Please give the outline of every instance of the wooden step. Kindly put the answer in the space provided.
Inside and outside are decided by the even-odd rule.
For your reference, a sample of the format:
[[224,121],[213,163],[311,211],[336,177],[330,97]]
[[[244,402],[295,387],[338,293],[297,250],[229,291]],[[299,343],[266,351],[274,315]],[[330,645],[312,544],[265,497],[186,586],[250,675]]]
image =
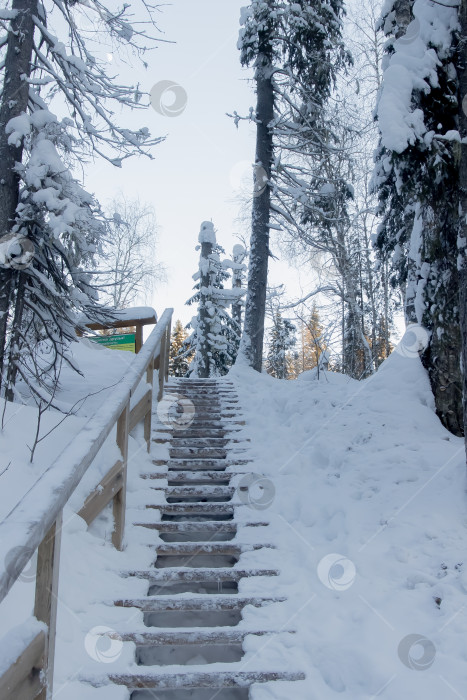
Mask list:
[[229,482],[231,477],[236,475],[232,472],[214,471],[202,470],[204,471],[170,471],[168,475],[168,484],[177,484],[185,482],[188,486],[192,482],[203,482],[207,485],[218,482],[227,481]]
[[231,498],[235,493],[236,489],[228,486],[170,486],[164,489],[167,498],[192,498],[196,497],[205,498],[215,498],[220,497]]
[[[175,522],[165,521],[152,523],[136,522],[134,525],[156,530],[165,534],[180,534],[204,532],[217,533],[237,533],[237,524],[232,521],[213,521],[191,522]],[[267,526],[267,523],[262,524]]]
[[173,556],[208,555],[223,555],[240,556],[243,552],[256,551],[265,548],[269,549],[276,548],[271,544],[264,544],[260,543],[248,544],[241,544],[228,542],[205,542],[183,543],[167,543],[154,545],[158,555]]
[[211,471],[224,470],[230,466],[237,466],[249,464],[253,461],[250,459],[200,459],[196,460],[190,459],[174,459],[167,460],[153,460],[153,464],[157,466],[168,466],[168,470],[181,471],[191,471],[206,470]]
[[206,378],[194,377],[191,378],[187,377],[182,377],[178,378],[170,377],[166,385],[167,386],[177,387],[178,386],[207,386],[212,385],[217,387],[222,385],[223,386],[228,386],[233,387],[234,385],[232,381],[230,381],[226,378],[218,378],[210,377]]
[[[230,401],[228,402],[224,402],[221,404],[211,400],[207,400],[203,403],[195,400],[190,402],[195,406],[195,411],[199,414],[204,414],[208,415],[215,414],[219,414],[219,415],[223,412],[227,412],[232,413],[237,412],[237,405]],[[184,411],[180,409],[179,414],[183,415]],[[178,411],[175,409],[175,414]]]
[[93,680],[95,685],[103,685],[107,680],[114,684],[126,686],[130,690],[141,688],[164,690],[173,689],[211,688],[218,691],[224,688],[245,688],[257,683],[265,683],[273,681],[296,681],[305,679],[305,673],[299,672],[278,670],[274,671],[217,671],[209,672],[198,670],[193,670],[193,667],[187,667],[187,671],[170,673],[159,669],[152,671],[148,670],[131,673],[111,674],[105,677]]
[[[214,628],[204,628],[200,627],[195,629],[191,628],[165,629],[160,627],[154,632],[139,632],[135,633],[129,632],[116,633],[117,638],[124,642],[134,642],[138,647],[149,646],[153,647],[160,646],[187,645],[219,645],[242,644],[246,637],[250,635],[260,636],[275,635],[279,632],[272,630],[246,630],[226,627]],[[293,634],[295,630],[281,630],[280,634]]]
[[120,576],[127,577],[132,577],[144,579],[151,583],[186,582],[200,583],[205,582],[213,582],[232,581],[237,582],[244,578],[271,576],[278,576],[280,571],[272,569],[258,569],[221,567],[215,568],[192,568],[169,567],[162,569],[151,569],[127,571],[122,571]]
[[197,503],[184,503],[162,504],[152,504],[146,505],[146,509],[151,509],[158,510],[161,514],[182,515],[200,515],[217,514],[221,515],[226,514],[233,514],[235,506],[230,503],[195,502]]
[[213,401],[226,400],[238,400],[238,395],[236,391],[228,389],[217,390],[205,389],[200,389],[193,392],[180,389],[173,389],[175,390],[164,388],[164,396],[170,397],[172,396],[181,400],[191,400],[193,403],[198,400],[203,400],[207,401],[212,399]]
[[239,400],[235,397],[224,397],[218,398],[202,397],[192,398],[188,399],[194,406],[196,410],[214,410],[221,411],[226,408],[233,411],[239,409]]
[[[175,435],[170,440],[171,444],[173,448],[184,447],[224,447],[228,445],[238,445],[250,443],[250,438],[240,437],[232,437],[228,436],[218,437],[203,436],[195,437],[187,437]],[[166,439],[164,442],[168,442]]]
[[207,428],[194,428],[190,425],[182,429],[171,430],[166,427],[155,427],[153,431],[155,435],[167,435],[185,438],[188,437],[228,437],[230,432],[231,433],[241,432],[242,428],[233,426],[229,427]]
[[168,383],[164,387],[164,391],[168,391],[182,392],[188,394],[198,395],[199,393],[206,392],[216,394],[222,392],[228,392],[237,393],[235,388],[231,383],[230,385],[226,384],[221,385],[217,384],[193,384],[177,385]]
[[245,420],[242,418],[218,416],[208,417],[203,417],[195,414],[194,418],[186,425],[180,425],[179,429],[176,425],[170,429],[178,434],[190,429],[222,429],[226,430],[233,426],[233,427],[245,425]]
[[170,443],[175,447],[185,446],[200,447],[222,447],[235,440],[224,434],[217,436],[200,435],[196,436],[187,436],[175,434],[171,435],[164,434],[164,436],[153,438],[152,441],[158,444]]
[[140,478],[149,479],[166,479],[170,482],[188,482],[194,481],[198,482],[205,481],[208,486],[211,482],[229,481],[232,476],[236,474],[232,472],[214,471],[206,471],[201,472],[197,471],[181,471],[157,473],[157,472],[140,475]]
[[200,447],[210,447],[214,448],[225,447],[228,443],[233,441],[225,437],[210,437],[206,436],[202,437],[182,437],[175,434],[170,440],[173,447],[191,447],[195,448]]
[[227,451],[216,447],[207,447],[203,448],[199,447],[169,447],[169,457],[175,459],[206,459],[204,458],[213,459],[225,459],[227,456]]
[[126,608],[137,608],[144,612],[196,611],[219,611],[240,610],[249,605],[256,607],[260,607],[277,602],[283,602],[287,599],[284,597],[247,597],[236,595],[230,595],[226,596],[218,595],[207,595],[190,598],[173,596],[148,596],[144,598],[123,599],[115,601],[113,605]]

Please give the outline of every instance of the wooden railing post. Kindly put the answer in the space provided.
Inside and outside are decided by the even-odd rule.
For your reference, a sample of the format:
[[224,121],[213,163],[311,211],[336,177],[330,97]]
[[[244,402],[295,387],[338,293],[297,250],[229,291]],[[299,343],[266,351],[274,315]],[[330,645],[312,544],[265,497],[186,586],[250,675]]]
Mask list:
[[135,330],[135,351],[136,355],[140,351],[143,344],[143,325],[140,323],[136,323]]
[[46,685],[38,696],[38,700],[51,700],[53,693],[53,682],[55,647],[59,577],[60,549],[62,522],[62,512],[44,538],[38,549],[36,585],[34,615],[38,620],[47,624],[48,634],[43,663],[43,671],[45,675]]
[[166,336],[167,334],[166,353],[165,375],[165,379],[166,383],[168,381],[169,373],[170,349],[171,345],[171,323],[170,320],[167,327]]
[[127,465],[128,457],[129,410],[129,399],[124,409],[117,422],[117,428],[116,441],[122,456],[122,486],[116,494],[113,499],[114,530],[112,534],[112,543],[117,549],[121,550],[123,546],[123,541],[125,522],[126,498]]
[[147,451],[150,452],[151,440],[152,413],[153,387],[154,363],[153,359],[148,366],[146,374],[146,382],[150,385],[151,389],[151,398],[149,408],[145,416],[144,421],[144,437],[147,443]]
[[165,332],[162,337],[161,341],[158,372],[159,372],[159,389],[157,398],[157,402],[161,400],[163,395],[164,382],[166,374],[166,363],[168,366],[167,357],[167,344],[170,348],[170,343],[171,342],[167,343],[167,333]]

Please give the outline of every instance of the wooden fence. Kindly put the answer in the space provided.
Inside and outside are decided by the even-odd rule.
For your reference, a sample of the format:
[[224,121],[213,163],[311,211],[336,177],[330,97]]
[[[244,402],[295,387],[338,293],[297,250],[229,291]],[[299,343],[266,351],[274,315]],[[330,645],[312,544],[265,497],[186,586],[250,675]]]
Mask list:
[[[63,509],[111,432],[116,426],[116,439],[121,455],[86,500],[78,514],[89,524],[112,500],[115,525],[111,540],[116,548],[122,549],[125,519],[128,434],[139,422],[144,421],[144,437],[150,450],[151,419],[154,369],[158,370],[157,400],[161,400],[168,373],[172,310],[167,308],[119,384],[106,401],[106,408],[97,410],[71,442],[47,469],[0,525],[0,602],[4,599],[34,553],[38,551],[34,617],[22,638],[24,643],[0,677],[0,700],[48,700],[52,699],[61,531]],[[132,407],[131,400],[145,375],[149,386],[142,397]],[[42,493],[51,494],[47,503],[41,503],[36,495],[39,485]]]

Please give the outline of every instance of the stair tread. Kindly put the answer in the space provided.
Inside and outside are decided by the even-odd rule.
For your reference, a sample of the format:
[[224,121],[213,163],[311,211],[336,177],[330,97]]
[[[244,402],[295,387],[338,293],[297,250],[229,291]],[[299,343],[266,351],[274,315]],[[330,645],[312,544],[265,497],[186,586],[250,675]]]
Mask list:
[[222,496],[233,496],[236,490],[235,487],[227,486],[211,486],[207,485],[205,486],[202,485],[198,486],[173,486],[163,487],[168,497],[184,496],[188,497],[203,496],[209,497]]
[[177,481],[177,482],[185,480],[189,483],[190,479],[194,481],[203,479],[216,481],[223,480],[227,480],[236,475],[234,472],[224,472],[207,470],[201,473],[198,471],[192,471],[188,470],[186,471],[168,472],[167,477],[168,481]]
[[[237,532],[239,524],[233,521],[211,521],[189,522],[177,522],[160,521],[152,523],[136,522],[133,525],[145,527],[151,529],[155,529],[163,533],[177,533],[200,532],[230,532]],[[270,524],[266,522],[256,522],[252,523],[241,523],[241,527],[265,527]]]
[[252,605],[256,607],[277,602],[283,602],[287,599],[284,597],[257,597],[253,596],[249,597],[234,595],[223,596],[221,595],[207,594],[187,599],[186,594],[180,594],[180,597],[176,595],[168,596],[148,596],[144,598],[121,599],[114,602],[115,605],[121,607],[134,607],[153,612],[160,611],[210,611],[233,610],[242,608],[248,605]]
[[231,503],[219,502],[221,503],[211,502],[196,502],[194,503],[184,503],[162,504],[148,504],[146,508],[160,511],[167,514],[181,514],[185,513],[190,514],[203,514],[207,513],[232,514],[234,511],[235,505]]
[[233,627],[214,627],[182,628],[158,628],[154,631],[122,632],[117,631],[116,635],[124,642],[132,642],[139,646],[164,646],[172,644],[186,645],[191,644],[212,644],[216,645],[224,643],[231,644],[241,644],[247,636],[252,635],[261,636],[283,634],[292,634],[296,631],[289,629],[244,629]]
[[121,575],[125,577],[132,577],[145,579],[156,582],[178,582],[182,581],[189,582],[226,581],[238,581],[244,578],[248,578],[256,576],[279,576],[279,570],[269,569],[237,568],[232,567],[204,568],[173,567],[168,567],[163,569],[150,569],[126,571],[122,571]]
[[256,551],[262,548],[271,549],[275,545],[264,543],[235,543],[228,541],[226,542],[207,542],[167,543],[154,545],[159,555],[169,555],[200,554],[240,554],[245,552]]
[[207,671],[202,668],[190,667],[186,669],[167,671],[167,667],[146,667],[147,670],[121,673],[122,674],[110,674],[105,678],[112,683],[125,686],[131,689],[142,688],[171,689],[210,688],[216,689],[234,687],[244,688],[249,687],[255,683],[264,683],[274,681],[291,681],[304,680],[306,676],[303,672],[290,670],[251,670],[247,671],[237,670],[222,671],[224,670]]
[[182,469],[185,471],[192,471],[195,469],[202,469],[204,468],[210,471],[226,468],[228,466],[240,466],[252,463],[252,459],[207,459],[199,458],[195,460],[191,459],[178,459],[172,458],[168,460],[153,460],[153,464],[156,466],[166,466],[170,469]]

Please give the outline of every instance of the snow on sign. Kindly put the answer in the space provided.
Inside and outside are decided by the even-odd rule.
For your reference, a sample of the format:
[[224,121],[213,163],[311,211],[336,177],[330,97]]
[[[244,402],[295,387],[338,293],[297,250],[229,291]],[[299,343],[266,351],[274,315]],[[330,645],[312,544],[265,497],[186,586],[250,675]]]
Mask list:
[[89,338],[93,341],[110,348],[128,351],[135,352],[135,336],[134,332],[129,334],[121,334],[106,336],[95,337]]

